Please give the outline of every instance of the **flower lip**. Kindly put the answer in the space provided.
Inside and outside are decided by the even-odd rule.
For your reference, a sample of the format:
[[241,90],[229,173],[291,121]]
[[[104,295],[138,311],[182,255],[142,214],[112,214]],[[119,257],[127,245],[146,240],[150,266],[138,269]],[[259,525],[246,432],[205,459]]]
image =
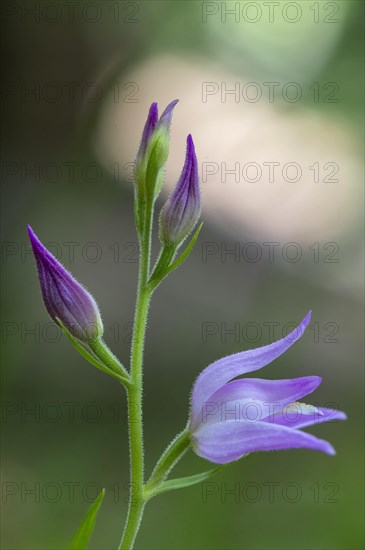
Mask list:
[[74,336],[85,342],[103,336],[103,325],[98,307],[94,299],[89,293],[62,265],[47,249],[41,242],[29,225],[28,232],[36,263],[42,296],[47,310],[52,319],[57,323],[57,317]]
[[286,407],[316,390],[322,382],[321,376],[306,376],[298,378],[281,380],[272,380],[249,378],[243,378],[229,382],[222,387],[210,397],[208,402],[204,404],[199,422],[195,418],[195,424],[190,425],[192,430],[204,429],[205,424],[220,421],[225,421],[233,416],[237,421],[244,420],[251,422],[261,421],[272,418]]

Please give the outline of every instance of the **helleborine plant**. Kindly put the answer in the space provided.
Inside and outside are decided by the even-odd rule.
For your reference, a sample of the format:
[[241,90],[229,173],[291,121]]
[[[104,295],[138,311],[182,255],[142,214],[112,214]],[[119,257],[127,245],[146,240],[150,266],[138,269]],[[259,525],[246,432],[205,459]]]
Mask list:
[[[91,295],[60,263],[44,246],[29,226],[28,231],[36,263],[43,300],[50,316],[63,330],[77,351],[94,366],[118,380],[126,389],[129,406],[130,483],[131,489],[127,519],[119,548],[124,550],[132,548],[139,528],[146,503],[154,496],[172,490],[187,487],[211,478],[229,463],[235,461],[252,452],[298,448],[314,449],[332,455],[336,453],[330,443],[300,430],[307,426],[332,420],[346,420],[346,415],[340,411],[308,405],[297,401],[317,389],[322,380],[316,375],[286,380],[269,380],[237,377],[263,368],[285,352],[302,336],[310,321],[310,311],[297,328],[283,339],[263,347],[238,353],[218,360],[203,370],[195,382],[192,393],[189,418],[186,426],[167,447],[161,456],[148,480],[144,478],[143,420],[142,409],[142,378],[143,352],[147,318],[151,297],[158,285],[188,257],[197,240],[201,225],[197,229],[181,253],[180,247],[197,225],[201,209],[197,159],[193,140],[190,134],[187,139],[186,158],[179,181],[161,211],[159,233],[161,244],[160,254],[153,268],[150,264],[152,232],[155,203],[163,182],[164,168],[169,152],[169,132],[176,100],[170,103],[159,119],[157,103],[151,105],[136,160],[135,180],[135,215],[139,244],[139,274],[132,343],[130,369],[125,368],[109,349],[103,339],[103,326],[98,306]],[[178,479],[169,479],[171,470],[190,447],[198,455],[216,465],[213,469]],[[86,549],[94,527],[95,520],[104,495],[104,489],[87,512],[70,546],[75,549]]]

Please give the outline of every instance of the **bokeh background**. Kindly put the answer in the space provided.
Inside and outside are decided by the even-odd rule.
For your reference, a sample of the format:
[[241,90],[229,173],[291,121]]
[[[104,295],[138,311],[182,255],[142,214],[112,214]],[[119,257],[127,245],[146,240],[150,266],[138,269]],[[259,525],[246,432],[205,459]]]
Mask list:
[[[253,455],[230,466],[207,486],[197,486],[160,497],[147,507],[137,549],[363,549],[363,171],[363,5],[361,1],[276,2],[127,1],[27,2],[1,3],[3,36],[2,103],[4,135],[2,169],[2,451],[2,548],[7,549],[64,549],[99,487],[107,488],[90,549],[116,548],[127,509],[128,459],[125,395],[116,384],[84,362],[50,322],[42,303],[26,233],[27,222],[96,298],[103,314],[107,343],[127,363],[137,270],[136,238],[132,212],[132,166],[149,104],[157,100],[161,109],[175,97],[181,100],[174,113],[171,153],[159,207],[177,179],[183,161],[186,135],[193,132],[199,157],[205,226],[191,258],[155,293],[150,317],[145,366],[145,431],[146,469],[148,473],[165,445],[185,425],[192,380],[214,359],[278,339],[311,308],[314,320],[299,344],[258,376],[275,379],[313,374],[323,376],[323,384],[307,402],[337,407],[348,412],[348,422],[319,425],[310,431],[332,442],[338,452],[335,458],[305,450]],[[186,476],[210,466],[189,452],[175,472]]]

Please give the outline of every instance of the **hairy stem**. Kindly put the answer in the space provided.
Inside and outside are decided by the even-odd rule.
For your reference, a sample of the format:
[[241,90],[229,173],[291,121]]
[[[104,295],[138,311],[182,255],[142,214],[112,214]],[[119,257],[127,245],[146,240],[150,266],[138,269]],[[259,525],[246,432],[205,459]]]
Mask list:
[[151,240],[152,208],[147,210],[143,237],[140,241],[140,252],[139,275],[131,354],[131,368],[130,372],[131,384],[128,390],[128,412],[129,430],[130,464],[131,473],[130,478],[130,491],[128,515],[122,539],[119,548],[121,550],[130,550],[133,546],[139,527],[143,513],[145,502],[143,493],[144,475],[143,423],[142,399],[143,395],[143,378],[142,374],[143,358],[143,353],[148,313],[151,296],[151,291],[147,284],[149,275],[150,252]]

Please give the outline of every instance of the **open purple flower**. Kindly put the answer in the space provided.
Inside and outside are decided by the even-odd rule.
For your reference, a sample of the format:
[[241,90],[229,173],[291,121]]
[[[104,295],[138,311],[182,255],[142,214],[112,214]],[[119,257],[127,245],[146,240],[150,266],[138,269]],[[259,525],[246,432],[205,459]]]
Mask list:
[[58,318],[72,335],[85,342],[101,337],[103,333],[103,325],[97,304],[93,298],[72,276],[48,250],[37,237],[29,225],[28,232],[36,262],[41,290],[46,309],[53,320],[57,323]]
[[190,134],[187,139],[187,146],[185,163],[179,180],[174,190],[168,199],[161,213],[160,222],[160,231],[161,239],[164,244],[177,246],[181,243],[194,227],[198,220],[200,215],[201,207],[197,159],[193,140]]
[[214,463],[224,464],[238,459],[246,454],[258,451],[280,450],[292,448],[306,448],[321,451],[331,455],[335,454],[333,447],[326,441],[304,432],[299,429],[314,424],[334,420],[346,420],[345,412],[297,403],[298,400],[315,390],[321,382],[321,377],[311,376],[287,380],[233,379],[243,374],[261,369],[288,350],[302,335],[310,320],[310,311],[297,328],[283,339],[261,348],[246,351],[222,358],[204,369],[196,381],[192,393],[190,426],[192,445],[198,455]]

